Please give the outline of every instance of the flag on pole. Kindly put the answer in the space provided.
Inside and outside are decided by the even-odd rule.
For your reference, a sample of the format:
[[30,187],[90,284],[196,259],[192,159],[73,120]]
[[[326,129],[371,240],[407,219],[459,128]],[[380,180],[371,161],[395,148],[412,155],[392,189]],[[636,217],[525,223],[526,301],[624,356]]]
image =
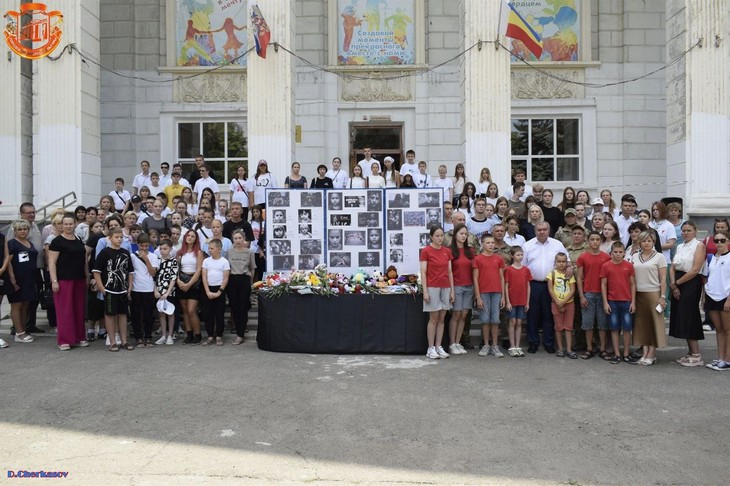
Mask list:
[[543,44],[540,36],[517,11],[511,2],[505,2],[506,6],[503,5],[500,31],[506,36],[521,41],[530,52],[539,60],[543,50]]
[[252,5],[252,12],[251,17],[253,29],[252,31],[256,47],[256,53],[262,58],[266,59],[266,51],[271,37],[271,33],[265,20],[257,4]]

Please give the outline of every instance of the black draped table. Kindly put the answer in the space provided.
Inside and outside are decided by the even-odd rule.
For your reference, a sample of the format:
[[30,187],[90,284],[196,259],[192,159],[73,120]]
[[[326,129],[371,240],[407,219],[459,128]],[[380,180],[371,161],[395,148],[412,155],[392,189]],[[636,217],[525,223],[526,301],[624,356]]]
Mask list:
[[348,294],[333,296],[287,294],[274,298],[258,294],[258,320],[257,341],[259,349],[277,352],[321,353],[332,354],[423,354],[427,346],[426,326],[428,317],[423,311],[422,295],[408,295],[404,294],[390,295]]

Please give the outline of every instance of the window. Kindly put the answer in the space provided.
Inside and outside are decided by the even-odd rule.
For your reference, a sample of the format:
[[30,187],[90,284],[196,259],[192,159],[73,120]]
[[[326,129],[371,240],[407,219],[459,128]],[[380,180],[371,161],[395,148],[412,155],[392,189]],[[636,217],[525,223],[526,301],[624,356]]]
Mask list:
[[581,155],[580,132],[581,134],[580,119],[576,118],[512,118],[511,123],[511,165],[513,173],[517,169],[525,169],[527,180],[536,182],[569,181],[581,181],[580,165]]
[[203,154],[207,165],[213,170],[216,181],[220,184],[225,184],[235,176],[237,166],[242,165],[248,168],[248,147],[244,124],[236,121],[212,121],[210,122],[178,123],[178,138],[177,161],[183,165],[183,175],[189,174],[195,165],[194,159],[197,154]]

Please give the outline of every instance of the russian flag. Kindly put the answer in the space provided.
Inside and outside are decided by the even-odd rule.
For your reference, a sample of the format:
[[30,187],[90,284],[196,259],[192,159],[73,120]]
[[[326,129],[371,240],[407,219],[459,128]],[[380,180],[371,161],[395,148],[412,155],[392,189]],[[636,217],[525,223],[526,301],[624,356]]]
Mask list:
[[501,32],[508,37],[521,41],[530,52],[534,54],[537,59],[540,59],[543,49],[543,44],[540,36],[517,11],[511,2],[509,3],[505,2],[507,5],[506,9],[503,9],[503,18],[501,19],[502,27]]
[[266,59],[266,51],[270,41],[271,33],[265,20],[258,6],[253,4],[251,17],[253,29],[252,31],[256,47],[257,54],[262,58]]

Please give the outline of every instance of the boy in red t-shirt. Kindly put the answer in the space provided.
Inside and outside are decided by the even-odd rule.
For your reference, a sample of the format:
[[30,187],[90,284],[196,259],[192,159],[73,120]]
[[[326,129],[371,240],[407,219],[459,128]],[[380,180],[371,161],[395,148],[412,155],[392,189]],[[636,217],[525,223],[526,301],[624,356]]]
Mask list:
[[601,291],[600,271],[603,264],[610,261],[611,257],[599,249],[602,239],[600,233],[594,231],[589,234],[587,251],[580,255],[576,263],[578,267],[577,278],[577,289],[582,309],[582,323],[581,327],[586,333],[587,351],[581,354],[581,359],[591,359],[596,353],[593,342],[593,332],[594,326],[598,326],[600,356],[605,359],[610,359],[610,355],[605,352],[607,333],[609,329],[607,317],[603,309],[603,303]]
[[513,262],[504,272],[505,282],[505,304],[508,312],[509,322],[508,333],[510,344],[508,354],[513,357],[524,357],[525,355],[520,346],[520,342],[522,327],[522,322],[526,317],[529,309],[531,272],[528,267],[521,265],[525,254],[520,246],[513,246],[510,250]]
[[[483,252],[475,257],[473,261],[473,272],[474,292],[479,313],[479,318],[482,323],[484,345],[479,353],[480,357],[492,354],[496,357],[504,357],[498,345],[498,335],[500,319],[500,309],[505,305],[504,292],[504,273],[505,263],[503,258],[493,252],[495,243],[494,238],[490,235],[485,233],[481,239]],[[493,345],[489,346],[489,339],[490,325]]]
[[633,327],[633,315],[635,310],[636,285],[633,265],[623,259],[625,251],[622,243],[618,241],[611,245],[611,261],[604,263],[600,270],[601,286],[604,310],[609,316],[612,343],[614,350],[614,356],[609,360],[613,364],[619,364],[622,360],[619,348],[619,332],[623,330],[623,361],[629,361],[631,335]]

